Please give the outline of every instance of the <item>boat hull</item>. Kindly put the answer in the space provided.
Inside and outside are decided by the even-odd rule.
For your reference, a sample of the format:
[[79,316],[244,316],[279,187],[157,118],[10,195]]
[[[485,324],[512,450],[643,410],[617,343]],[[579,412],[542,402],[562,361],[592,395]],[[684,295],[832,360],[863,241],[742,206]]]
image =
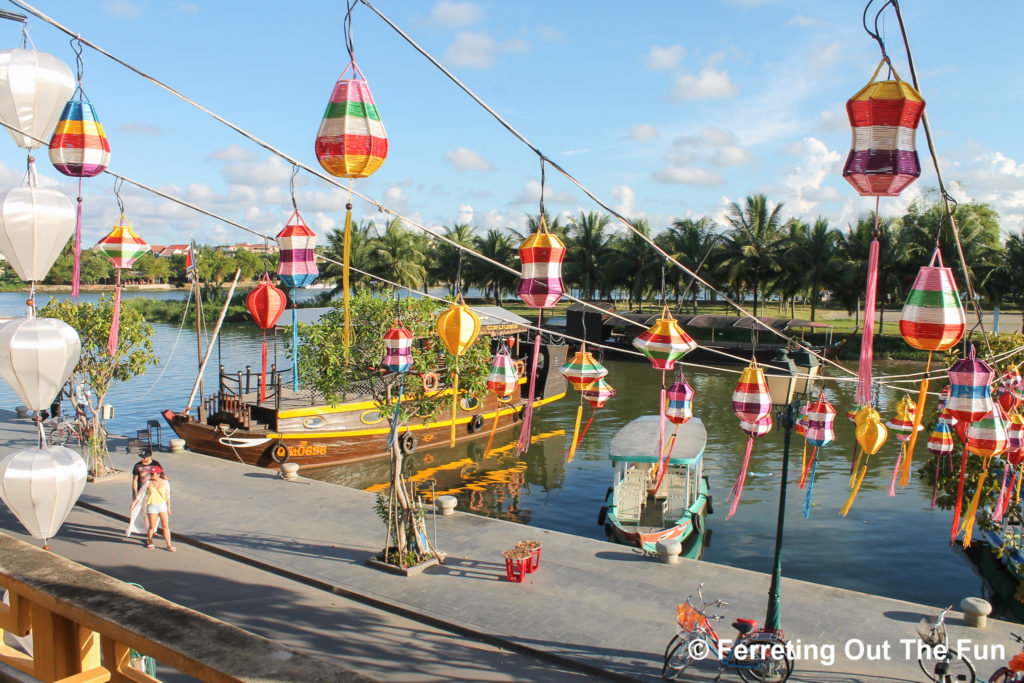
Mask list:
[[679,540],[682,545],[682,557],[690,559],[699,559],[703,551],[706,528],[706,517],[709,512],[708,500],[709,496],[706,478],[702,478],[699,492],[693,504],[688,508],[687,513],[672,526],[643,532],[638,526],[622,524],[616,516],[613,501],[613,492],[609,491],[606,498],[605,530],[611,540],[626,545],[637,547],[645,552],[657,553],[657,542],[669,540]]

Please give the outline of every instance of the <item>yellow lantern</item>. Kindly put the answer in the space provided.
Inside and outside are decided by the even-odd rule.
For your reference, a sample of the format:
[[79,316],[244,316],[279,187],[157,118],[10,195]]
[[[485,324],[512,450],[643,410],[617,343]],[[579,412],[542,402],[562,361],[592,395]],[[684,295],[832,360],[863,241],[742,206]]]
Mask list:
[[864,424],[867,420],[872,419],[876,421],[881,421],[880,413],[870,406],[865,406],[854,413],[854,421],[856,426],[859,427]]
[[[480,326],[480,318],[463,303],[456,303],[438,316],[436,327],[437,333],[448,352],[458,357],[464,354],[474,342],[479,334]],[[454,448],[456,433],[456,415],[458,404],[458,369],[456,360],[456,366],[452,372],[453,380],[450,443]]]
[[[880,419],[877,412],[869,408],[862,408],[858,413],[865,413],[864,421],[856,428],[856,440],[864,451],[864,455],[859,472],[855,475],[857,480],[850,479],[853,489],[848,499],[841,509],[840,514],[845,517],[849,511],[865,477],[868,467],[868,460],[870,456],[878,452],[885,443],[887,436],[887,429]],[[865,410],[871,410],[875,415],[868,414]]]

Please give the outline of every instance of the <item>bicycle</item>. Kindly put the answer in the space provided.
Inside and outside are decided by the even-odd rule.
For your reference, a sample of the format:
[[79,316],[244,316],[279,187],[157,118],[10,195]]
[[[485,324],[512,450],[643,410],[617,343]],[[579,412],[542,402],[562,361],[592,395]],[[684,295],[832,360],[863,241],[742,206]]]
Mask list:
[[[1006,666],[1002,666],[991,675],[988,680],[989,683],[1024,683],[1024,650],[1011,658]],[[1024,637],[1017,634],[1011,633],[1011,635],[1017,643],[1024,643]]]
[[783,631],[758,627],[756,620],[738,618],[732,625],[738,634],[732,647],[724,648],[710,621],[720,619],[721,615],[707,615],[707,607],[729,605],[720,599],[710,603],[704,600],[701,583],[698,587],[698,598],[702,607],[696,607],[690,595],[677,609],[677,632],[666,646],[661,678],[674,681],[694,661],[711,658],[720,661],[718,676],[727,669],[736,669],[741,679],[750,683],[784,683],[793,673],[793,661],[788,642]]
[[64,412],[55,420],[51,420],[51,425],[46,439],[48,444],[63,446],[73,437],[77,440],[80,445],[85,441],[81,422],[76,418],[70,418]]
[[922,645],[918,647],[918,665],[929,680],[938,683],[976,683],[976,672],[969,659],[957,651],[949,648],[947,635],[944,623],[945,618],[951,606],[941,612],[935,624],[931,624],[927,619],[923,619],[916,628]]

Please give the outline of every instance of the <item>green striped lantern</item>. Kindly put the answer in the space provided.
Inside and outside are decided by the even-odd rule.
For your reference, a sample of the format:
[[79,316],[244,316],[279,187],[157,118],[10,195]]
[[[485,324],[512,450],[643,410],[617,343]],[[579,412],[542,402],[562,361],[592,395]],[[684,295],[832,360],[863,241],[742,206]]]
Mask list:
[[[388,150],[388,139],[366,80],[353,60],[336,83],[325,112],[315,143],[315,153],[322,167],[331,175],[347,178],[365,178],[377,171],[386,159]],[[352,70],[351,78],[345,77]]]
[[608,370],[595,360],[592,354],[583,348],[574,355],[572,359],[561,368],[561,372],[577,391],[584,391],[595,382],[608,374]]
[[930,264],[920,269],[903,309],[899,323],[900,333],[909,345],[917,349],[932,351],[944,351],[957,344],[965,332],[965,314],[960,302],[957,288],[950,268],[944,267],[939,250],[935,249]]
[[148,244],[136,235],[132,227],[121,213],[119,220],[110,233],[100,240],[98,245],[103,253],[109,258],[117,274],[115,293],[114,308],[110,332],[108,338],[108,351],[111,356],[116,356],[119,336],[119,323],[121,284],[121,271],[130,268],[136,259],[147,253],[150,249]]

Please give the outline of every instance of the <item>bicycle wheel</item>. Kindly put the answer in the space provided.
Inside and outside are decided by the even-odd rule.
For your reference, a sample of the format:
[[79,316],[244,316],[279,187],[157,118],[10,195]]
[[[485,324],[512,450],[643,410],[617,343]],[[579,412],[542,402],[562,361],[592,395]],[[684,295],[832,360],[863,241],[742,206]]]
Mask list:
[[47,443],[51,445],[57,445],[62,446],[66,444],[70,437],[70,431],[64,424],[57,424],[49,433],[47,436]]
[[663,657],[663,659],[668,659],[669,653],[674,647],[683,637],[680,633],[676,633],[670,640],[666,646]]
[[925,648],[919,653],[918,662],[919,666],[928,679],[937,683],[975,683],[977,679],[975,670],[970,661],[952,649],[945,657],[930,657],[931,652]]
[[793,661],[786,642],[773,633],[754,633],[749,637],[740,641],[748,650],[751,654],[752,659],[745,662],[739,662],[737,668],[740,678],[749,683],[785,683],[793,672]]
[[1001,667],[992,674],[988,680],[988,683],[1013,683],[1014,679],[1014,672],[1006,667]]
[[691,655],[690,648],[691,638],[683,638],[677,635],[674,639],[676,643],[666,656],[664,662],[662,670],[662,678],[669,681],[674,680],[685,671],[685,670],[693,660]]

